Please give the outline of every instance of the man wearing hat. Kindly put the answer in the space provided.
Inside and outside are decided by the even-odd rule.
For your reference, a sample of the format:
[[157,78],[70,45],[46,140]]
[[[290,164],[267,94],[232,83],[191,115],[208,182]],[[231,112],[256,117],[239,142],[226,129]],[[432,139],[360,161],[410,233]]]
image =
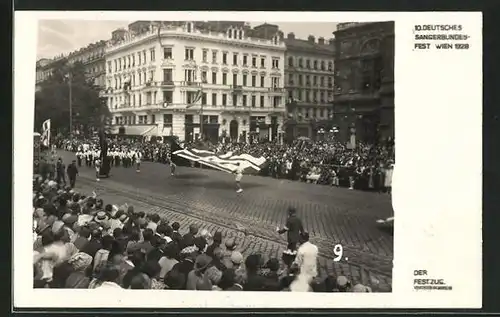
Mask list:
[[288,210],[289,216],[286,223],[285,227],[280,229],[278,226],[276,230],[279,234],[283,234],[283,233],[287,232],[288,250],[295,251],[298,243],[300,239],[300,235],[304,232],[302,221],[296,216],[296,209],[291,206]]
[[71,188],[74,188],[75,186],[76,180],[76,176],[79,175],[78,168],[77,170],[76,164],[76,160],[73,160],[71,164],[67,166],[67,172]]
[[59,184],[64,183],[65,187],[66,185],[65,170],[65,166],[63,162],[61,157],[59,157],[56,164],[56,182]]

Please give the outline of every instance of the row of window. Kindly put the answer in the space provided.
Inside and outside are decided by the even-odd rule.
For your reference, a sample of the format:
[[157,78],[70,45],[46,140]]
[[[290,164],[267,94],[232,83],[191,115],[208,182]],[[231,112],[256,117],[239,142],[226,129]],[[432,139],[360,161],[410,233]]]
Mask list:
[[298,108],[297,110],[297,114],[302,117],[307,119],[310,118],[327,118],[333,115],[333,111],[328,109],[322,108],[321,109],[315,108]]
[[[138,66],[145,65],[149,62],[156,62],[156,48],[153,47],[148,50],[143,50],[136,53],[132,53],[127,56],[115,59],[107,62],[108,73],[111,73],[132,68]],[[257,68],[259,64],[261,68],[266,68],[266,56],[260,56],[260,63],[257,65],[259,56],[250,56],[247,54],[241,54],[242,58],[239,58],[240,54],[238,53],[232,53],[232,65],[236,66],[238,65],[249,66],[249,59],[251,62],[251,66]],[[221,63],[224,65],[229,65],[229,61],[228,61],[230,53],[225,51],[220,55],[218,50],[211,50],[211,64],[219,64],[219,55],[221,58]],[[195,60],[195,48],[187,47],[185,50],[184,60]],[[163,47],[163,59],[173,59],[172,47]],[[280,65],[280,57],[272,57],[272,68],[279,69]],[[208,59],[209,49],[202,49],[202,62],[208,63]]]
[[[211,84],[216,84],[252,87],[266,87],[266,80],[265,76],[250,75],[244,74],[232,74],[232,80],[230,84],[228,81],[228,73],[222,73],[222,81],[220,82],[218,72],[211,72],[210,81]],[[108,80],[107,86],[116,89],[123,89],[126,83],[130,83],[130,87],[140,86],[152,81],[156,78],[156,74],[155,70],[148,71],[150,72],[142,71],[135,73],[129,78],[123,78],[120,76]],[[184,81],[187,82],[193,83],[197,81],[197,72],[194,70],[184,70]],[[173,69],[163,69],[163,76],[162,81],[165,83],[173,83]],[[280,77],[272,76],[271,79],[271,87],[276,88],[280,88]],[[207,71],[201,71],[201,83],[209,83],[208,79],[209,75]]]
[[306,89],[300,90],[288,90],[288,100],[290,101],[294,100],[304,102],[312,102],[316,103],[319,102],[324,103],[333,100],[333,91],[312,90]]
[[[267,106],[278,107],[281,105],[281,96],[273,96],[271,99],[271,105],[267,105],[265,95],[249,95],[227,94],[211,93],[210,95],[207,93],[202,93],[201,102],[202,105],[210,105],[214,107],[220,105],[225,106],[229,105],[236,106],[247,106],[263,108]],[[118,97],[108,98],[108,106],[111,108],[115,108],[120,104],[126,104],[134,107],[144,105],[159,104],[158,96],[157,92],[148,92],[144,94],[134,94],[124,97],[122,96]],[[168,104],[166,105],[173,103],[173,92],[166,89],[163,93],[163,99],[161,102]],[[190,104],[194,102],[196,97],[197,92],[186,92],[186,104]],[[210,103],[208,103],[210,97]]]
[[297,85],[300,86],[306,85],[304,86],[316,86],[325,87],[332,88],[333,86],[333,77],[318,76],[314,75],[313,76],[309,75],[295,74],[288,74],[288,84],[291,86]]
[[324,71],[328,70],[329,71],[333,71],[333,61],[328,61],[328,65],[326,67],[326,62],[322,60],[321,61],[315,60],[305,59],[305,65],[304,63],[304,59],[301,57],[295,58],[290,56],[289,58],[288,56],[288,66],[291,67],[306,68],[304,69],[319,70]]
[[[156,115],[145,115],[135,116],[131,115],[127,116],[116,116],[114,121],[116,125],[143,124],[156,124]],[[203,115],[202,117],[203,123],[215,124],[219,124],[219,116],[215,115]],[[163,114],[163,125],[173,125],[173,114]],[[250,122],[265,122],[265,116],[250,116]],[[184,123],[194,123],[194,115],[184,115]],[[278,121],[277,117],[273,116],[270,122],[276,124]],[[246,125],[247,121],[243,119],[242,124]]]

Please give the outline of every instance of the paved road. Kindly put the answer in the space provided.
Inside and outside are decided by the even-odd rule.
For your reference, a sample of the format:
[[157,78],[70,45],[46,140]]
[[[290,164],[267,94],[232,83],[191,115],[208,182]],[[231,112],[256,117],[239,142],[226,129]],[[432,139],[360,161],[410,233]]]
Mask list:
[[[388,196],[325,186],[300,183],[254,176],[245,176],[242,183],[245,190],[242,194],[235,193],[233,176],[222,172],[204,169],[178,168],[178,176],[171,177],[167,166],[161,164],[144,162],[140,173],[136,173],[135,169],[113,168],[111,179],[104,179],[97,183],[94,179],[94,169],[81,167],[77,187],[86,192],[96,189],[106,201],[117,203],[128,202],[140,210],[165,214],[170,221],[179,221],[181,225],[198,222],[211,231],[222,230],[228,235],[236,235],[244,253],[263,251],[274,256],[278,256],[286,244],[283,236],[276,235],[275,226],[283,226],[287,216],[286,211],[289,206],[296,207],[305,227],[311,233],[311,241],[318,245],[321,254],[320,269],[324,275],[328,272],[347,275],[355,280],[372,285],[376,280],[384,291],[390,287],[392,281],[393,237],[375,227],[375,220],[392,216],[392,207]],[[344,257],[340,262],[332,263],[334,244],[342,244],[344,251]],[[66,163],[75,157],[71,153],[59,152]]]

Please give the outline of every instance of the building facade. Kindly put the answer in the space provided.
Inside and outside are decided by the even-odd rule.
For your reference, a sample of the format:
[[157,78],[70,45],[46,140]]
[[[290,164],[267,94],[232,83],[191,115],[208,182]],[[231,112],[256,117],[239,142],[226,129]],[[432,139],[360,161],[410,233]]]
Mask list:
[[377,22],[375,23],[354,23],[343,26],[335,32],[335,68],[334,85],[335,85],[333,106],[335,123],[338,127],[340,139],[348,140],[351,134],[355,134],[357,140],[370,143],[394,138],[394,22]]
[[38,60],[36,63],[36,78],[35,85],[36,89],[39,89],[39,84],[48,79],[53,73],[54,68],[57,64],[58,63],[63,62],[65,57],[62,55],[49,59],[43,58]]
[[51,59],[41,59],[36,62],[36,86],[51,76],[54,69],[56,67],[62,63],[72,64],[76,62],[80,62],[84,65],[88,78],[93,80],[95,85],[102,88],[105,88],[105,63],[104,56],[106,45],[106,41],[103,40],[98,42],[90,44],[76,51],[72,52],[67,55],[61,55]]
[[320,138],[322,132],[331,130],[332,106],[334,87],[334,39],[327,42],[321,37],[316,41],[315,37],[311,36],[306,40],[296,39],[294,33],[289,33],[284,41],[286,44],[285,87],[287,91],[287,118],[285,124],[285,134],[288,142],[298,137]]
[[86,74],[88,78],[93,80],[94,84],[99,87],[104,88],[105,86],[105,77],[106,73],[105,68],[105,60],[104,58],[106,46],[106,41],[103,40],[98,42],[90,44],[78,50],[71,53],[66,57],[69,64],[72,64],[76,62],[81,62],[85,66]]
[[255,31],[243,22],[158,22],[139,21],[131,24],[128,30],[115,30],[106,50],[106,95],[113,120],[112,133],[161,137],[176,136],[182,141],[191,141],[202,137],[215,142],[224,136],[236,141],[251,141],[255,139],[275,140],[281,137],[281,128],[285,111],[284,70],[285,64],[285,44],[277,35],[269,39],[255,37]]

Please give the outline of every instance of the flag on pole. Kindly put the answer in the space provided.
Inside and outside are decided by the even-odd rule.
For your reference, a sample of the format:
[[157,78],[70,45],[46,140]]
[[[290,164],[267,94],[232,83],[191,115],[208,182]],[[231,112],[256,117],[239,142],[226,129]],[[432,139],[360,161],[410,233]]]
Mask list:
[[43,145],[47,147],[51,146],[50,145],[50,137],[51,121],[52,120],[48,119],[42,123],[42,131],[41,140]]
[[228,173],[232,173],[239,167],[243,168],[247,172],[258,172],[263,168],[266,163],[266,158],[262,157],[255,157],[249,154],[244,154],[236,155],[232,152],[228,152],[224,154],[217,154],[212,151],[192,148],[190,149],[184,149],[173,152],[173,154],[191,161],[199,163]]
[[203,94],[202,89],[201,89],[197,91],[194,97],[188,105],[187,108],[188,106],[188,108],[193,106],[196,105],[197,102],[201,100]]

